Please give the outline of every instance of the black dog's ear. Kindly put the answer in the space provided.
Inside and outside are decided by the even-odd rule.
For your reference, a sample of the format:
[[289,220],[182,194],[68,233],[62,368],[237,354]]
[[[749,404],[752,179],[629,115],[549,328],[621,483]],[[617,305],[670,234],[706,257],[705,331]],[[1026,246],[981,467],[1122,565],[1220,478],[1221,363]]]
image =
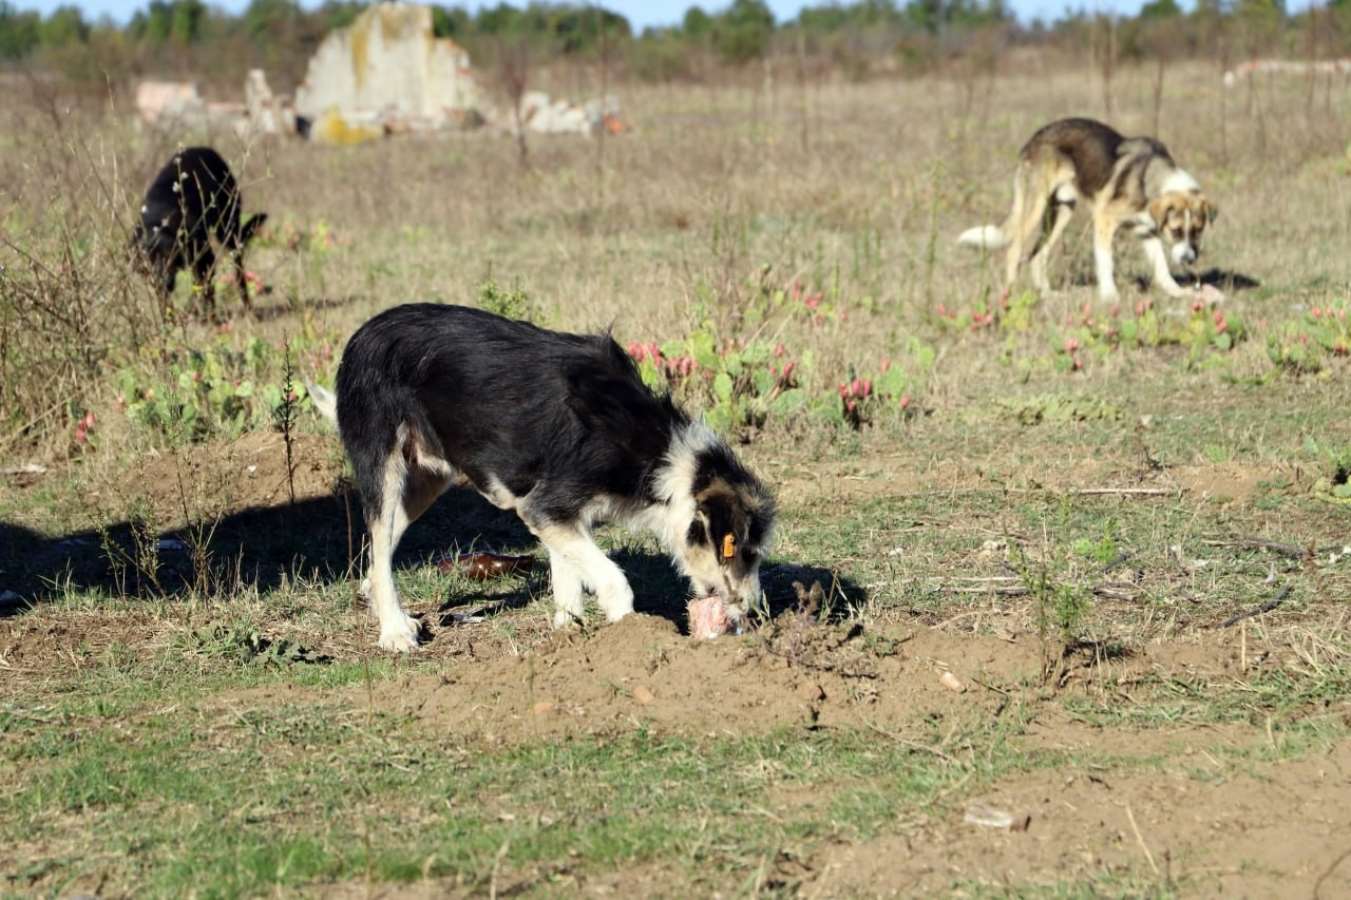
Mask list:
[[255,237],[257,233],[265,223],[268,217],[267,213],[257,213],[252,216],[241,226],[240,239],[241,244],[247,244]]
[[739,551],[738,541],[739,519],[735,505],[727,494],[715,493],[700,501],[698,508],[708,522],[708,532],[720,562],[724,564],[736,557]]

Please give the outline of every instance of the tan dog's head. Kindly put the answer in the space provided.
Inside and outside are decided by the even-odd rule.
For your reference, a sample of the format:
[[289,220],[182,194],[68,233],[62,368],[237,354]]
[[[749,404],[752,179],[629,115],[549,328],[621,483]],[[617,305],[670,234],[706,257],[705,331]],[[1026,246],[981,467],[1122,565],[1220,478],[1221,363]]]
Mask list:
[[1200,252],[1200,239],[1206,227],[1217,218],[1218,210],[1201,192],[1185,192],[1175,191],[1163,194],[1149,204],[1149,214],[1156,224],[1159,236],[1171,244],[1171,256],[1176,264],[1186,266],[1195,262]]

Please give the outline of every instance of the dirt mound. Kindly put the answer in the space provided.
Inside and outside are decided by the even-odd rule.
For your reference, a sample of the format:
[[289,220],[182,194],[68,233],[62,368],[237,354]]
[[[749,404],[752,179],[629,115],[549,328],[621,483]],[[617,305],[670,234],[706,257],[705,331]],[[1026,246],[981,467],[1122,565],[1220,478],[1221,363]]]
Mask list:
[[1030,642],[1014,644],[990,638],[945,635],[928,629],[900,635],[873,633],[858,626],[828,625],[788,613],[771,629],[751,635],[698,643],[680,635],[673,622],[639,614],[592,631],[554,634],[531,652],[472,665],[452,664],[445,673],[391,682],[376,688],[375,705],[409,714],[424,725],[491,742],[524,740],[552,734],[609,734],[636,729],[699,734],[766,730],[781,726],[894,728],[918,715],[958,708],[965,713],[998,706],[1005,698],[1000,685],[1037,677],[1040,656]]

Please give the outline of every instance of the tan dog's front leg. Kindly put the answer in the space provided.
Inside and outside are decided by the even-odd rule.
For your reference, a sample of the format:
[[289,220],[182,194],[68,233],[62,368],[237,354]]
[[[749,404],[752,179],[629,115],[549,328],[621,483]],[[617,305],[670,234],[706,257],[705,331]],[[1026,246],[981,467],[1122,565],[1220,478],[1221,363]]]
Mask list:
[[1185,296],[1188,292],[1177,284],[1170,270],[1167,253],[1161,239],[1156,236],[1144,238],[1142,244],[1145,255],[1152,265],[1153,269],[1153,283],[1171,297],[1177,298]]
[[1119,294],[1114,280],[1113,239],[1115,234],[1117,222],[1099,213],[1095,217],[1094,240],[1094,256],[1099,298],[1103,303],[1119,303]]

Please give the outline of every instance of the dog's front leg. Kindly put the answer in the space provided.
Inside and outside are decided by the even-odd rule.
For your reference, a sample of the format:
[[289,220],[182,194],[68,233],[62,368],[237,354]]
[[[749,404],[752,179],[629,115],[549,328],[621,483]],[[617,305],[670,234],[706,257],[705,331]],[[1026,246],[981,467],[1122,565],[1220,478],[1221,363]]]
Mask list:
[[1153,283],[1171,297],[1177,298],[1185,296],[1187,292],[1177,284],[1171,272],[1167,253],[1161,239],[1156,236],[1150,236],[1142,240],[1143,251],[1153,268]]
[[1099,299],[1104,303],[1119,303],[1119,295],[1114,279],[1113,240],[1116,228],[1115,223],[1100,216],[1095,223],[1094,256]]
[[554,628],[563,628],[582,619],[584,614],[583,597],[583,584],[580,572],[563,554],[550,551],[551,582],[554,595],[555,611],[552,621]]
[[[584,527],[572,524],[563,525],[551,524],[535,530],[550,553],[551,561],[556,557],[561,557],[566,568],[570,568],[597,596],[597,600],[608,621],[617,621],[633,611],[633,593],[622,571],[595,543]],[[555,580],[556,605],[561,613],[563,602],[571,602],[566,593],[561,600],[557,593],[558,584]],[[558,569],[553,567],[553,575],[557,577]],[[580,597],[576,604],[580,608]]]

